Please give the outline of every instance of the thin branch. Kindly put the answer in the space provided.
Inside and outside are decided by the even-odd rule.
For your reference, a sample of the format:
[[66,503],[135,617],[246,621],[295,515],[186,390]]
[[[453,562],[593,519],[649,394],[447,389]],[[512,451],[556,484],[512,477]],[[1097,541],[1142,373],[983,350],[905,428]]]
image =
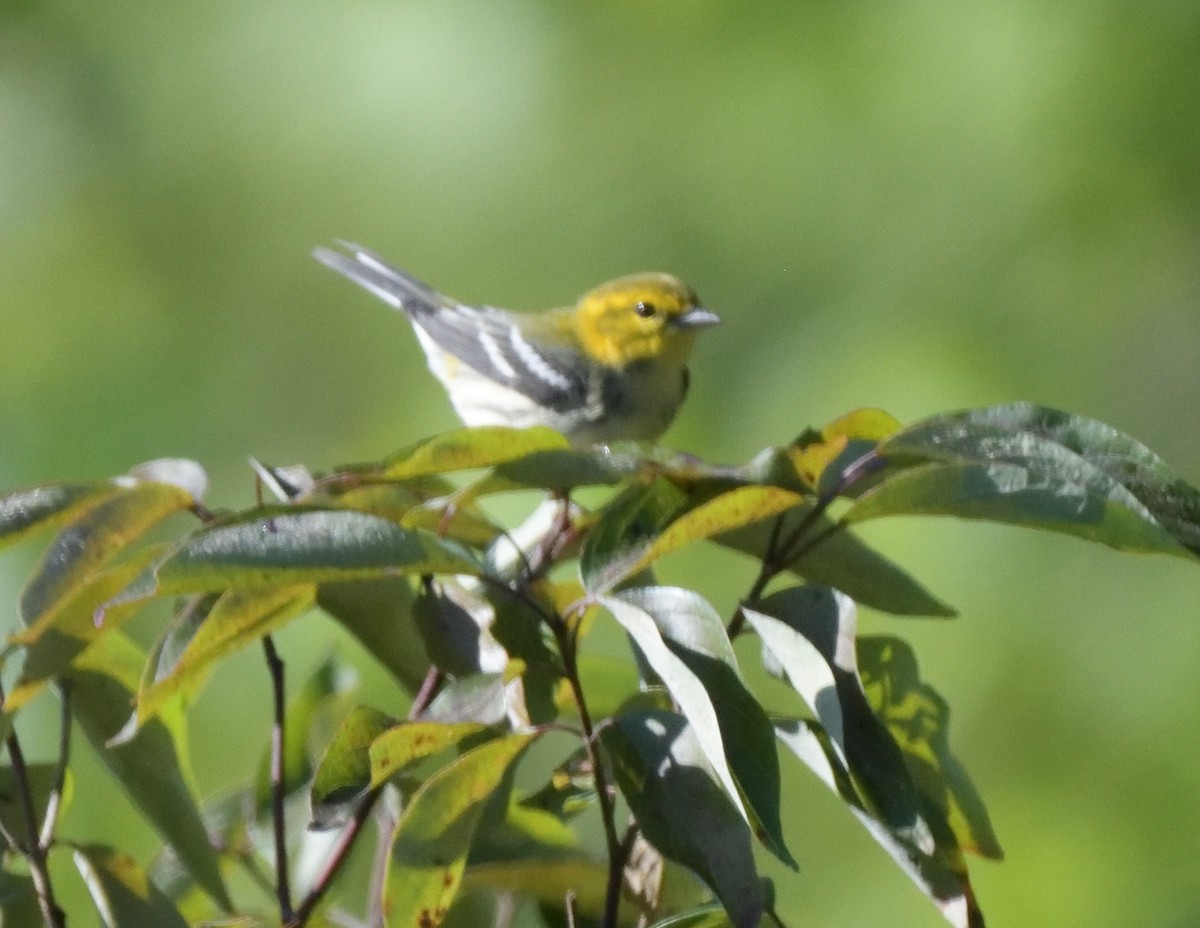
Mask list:
[[[9,755],[14,783],[26,829],[27,844],[18,842],[19,851],[26,857],[40,908],[47,928],[66,928],[66,917],[64,912],[57,904],[47,864],[47,852],[39,843],[38,824],[27,766],[15,727],[7,737],[5,742]],[[4,697],[4,691],[0,685],[0,703]],[[6,835],[6,839],[13,840],[16,836]]]
[[381,794],[383,787],[378,787],[368,791],[358,803],[350,820],[344,828],[334,849],[310,890],[290,917],[284,917],[283,928],[301,928],[321,901],[347,859],[363,827]]
[[262,638],[264,653],[272,681],[274,712],[272,729],[270,775],[272,790],[272,802],[276,879],[276,892],[282,923],[289,923],[293,915],[289,882],[284,808],[285,792],[285,773],[284,768],[286,711],[285,698],[285,666],[275,647],[271,636],[267,635]]
[[409,721],[415,720],[423,714],[439,691],[444,680],[444,674],[436,665],[431,664],[420,687],[415,695],[407,717]]
[[593,774],[609,859],[609,870],[602,924],[606,928],[616,928],[624,870],[622,842],[616,831],[614,803],[595,735],[596,731],[584,695],[578,669],[575,638],[571,632],[561,620],[554,627],[565,672],[579,714],[584,737],[583,742]]
[[71,708],[71,680],[65,679],[59,684],[60,702],[60,717],[59,750],[54,780],[48,800],[38,844],[43,851],[47,851],[52,844],[62,804],[70,751],[72,713]]

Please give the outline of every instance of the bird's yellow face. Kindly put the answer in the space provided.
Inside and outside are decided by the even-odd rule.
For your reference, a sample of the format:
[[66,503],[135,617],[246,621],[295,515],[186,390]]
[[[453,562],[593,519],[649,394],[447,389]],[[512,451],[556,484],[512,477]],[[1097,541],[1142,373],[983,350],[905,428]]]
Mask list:
[[593,289],[581,298],[573,314],[580,341],[593,358],[610,367],[624,367],[632,363],[654,359],[683,364],[690,355],[697,329],[720,321],[716,315],[701,308],[694,292],[678,278],[664,273],[644,273],[617,279]]

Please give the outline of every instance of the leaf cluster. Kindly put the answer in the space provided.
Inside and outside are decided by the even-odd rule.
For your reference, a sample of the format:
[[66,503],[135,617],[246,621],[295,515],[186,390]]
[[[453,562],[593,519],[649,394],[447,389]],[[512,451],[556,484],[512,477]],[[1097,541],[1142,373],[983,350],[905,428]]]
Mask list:
[[[1194,557],[1200,549],[1200,496],[1141,444],[1096,421],[1024,403],[943,415],[905,427],[878,410],[861,410],[733,467],[646,447],[575,449],[548,429],[463,428],[419,443],[381,462],[324,474],[255,464],[261,484],[277,498],[242,512],[213,513],[203,505],[204,472],[191,461],[157,461],[112,480],[38,486],[0,496],[0,544],[51,528],[55,533],[19,598],[22,629],[9,637],[2,658],[19,666],[0,717],[8,752],[0,809],[6,851],[0,912],[17,923],[37,911],[48,926],[65,923],[49,882],[48,855],[69,851],[106,925],[360,924],[433,928],[460,913],[472,894],[513,893],[535,900],[552,924],[754,927],[774,913],[771,885],[757,874],[758,852],[796,867],[782,824],[781,765],[796,760],[819,776],[953,926],[982,926],[966,855],[1002,855],[982,800],[950,747],[948,704],[920,675],[915,653],[899,636],[857,634],[859,605],[900,616],[954,614],[922,584],[853,534],[857,523],[886,516],[940,514],[1046,528],[1125,549]],[[220,661],[261,643],[276,697],[270,744],[234,795],[200,798],[188,765],[187,708]],[[116,846],[73,845],[56,834],[70,796],[69,734],[76,726],[165,843],[163,856],[144,867]],[[407,712],[356,703],[347,673],[330,659],[289,695],[273,632],[311,612],[341,623],[412,698]],[[700,591],[658,583],[656,565],[704,541],[756,563],[758,571],[731,615],[721,615]],[[15,723],[23,706],[47,688],[60,696],[64,748],[58,764],[25,764]],[[761,666],[795,691],[788,714],[768,711],[732,643],[753,636]],[[342,866],[373,824],[379,851],[366,900],[338,892]],[[121,630],[147,603],[167,598],[177,607],[146,653]],[[521,525],[502,526],[487,511],[490,497],[532,490],[542,501]],[[589,636],[605,623],[624,634],[630,660],[617,662],[588,650]],[[292,864],[323,837],[325,862],[313,873]],[[171,542],[153,542],[181,519],[194,521]],[[588,833],[603,834],[604,854],[589,851]],[[231,892],[234,873],[259,890]]]

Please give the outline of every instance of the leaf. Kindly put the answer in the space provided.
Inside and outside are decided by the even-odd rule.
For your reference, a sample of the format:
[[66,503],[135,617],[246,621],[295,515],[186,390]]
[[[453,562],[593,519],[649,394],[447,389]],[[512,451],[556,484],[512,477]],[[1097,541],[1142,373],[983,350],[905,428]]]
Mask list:
[[802,720],[780,720],[775,723],[779,739],[829,787],[846,802],[851,811],[872,836],[892,857],[904,873],[930,898],[946,920],[955,928],[983,928],[984,922],[973,892],[966,869],[959,855],[940,849],[934,854],[928,853],[889,829],[866,810],[852,784],[838,753],[818,725]]
[[486,725],[498,724],[506,719],[508,711],[507,689],[509,681],[504,673],[480,673],[461,678],[445,685],[421,716],[422,720],[444,723],[470,722]]
[[[284,735],[283,776],[285,795],[289,796],[308,786],[314,770],[310,747],[314,740],[314,732],[323,717],[333,713],[337,704],[354,687],[354,673],[328,656],[322,660],[286,703]],[[268,743],[260,757],[254,791],[254,806],[259,817],[270,811],[273,799],[271,776],[272,746]],[[369,772],[364,746],[363,760]]]
[[148,875],[129,855],[110,848],[96,845],[80,845],[74,847],[74,860],[79,871],[105,926],[109,928],[187,928],[187,923],[172,903],[150,880]]
[[404,721],[386,730],[376,737],[369,747],[370,777],[369,785],[373,787],[381,785],[420,760],[460,746],[470,739],[484,736],[489,730],[487,726],[475,723],[445,723],[429,721]]
[[222,594],[202,621],[180,656],[177,664],[137,694],[137,719],[139,726],[158,713],[163,705],[175,695],[198,684],[217,661],[283,626],[312,605],[315,592],[312,586],[285,586],[276,588],[241,590],[230,590]]
[[537,427],[523,429],[498,426],[485,426],[453,430],[423,441],[398,453],[385,462],[380,475],[387,479],[404,479],[432,474],[439,474],[460,470],[490,467],[539,452],[568,448],[567,439],[549,428]]
[[177,487],[159,483],[143,483],[117,492],[92,507],[60,531],[47,550],[20,596],[19,608],[25,625],[34,625],[39,618],[65,601],[79,589],[95,571],[102,567],[117,554],[165,518],[190,506],[193,501],[189,493]]
[[837,490],[846,468],[874,450],[879,442],[901,429],[900,422],[883,410],[866,408],[854,411],[833,421],[818,431],[810,431],[801,436],[787,452],[797,472],[808,486],[823,493],[829,493]]
[[679,515],[688,509],[688,495],[666,479],[659,478],[647,484],[632,484],[604,507],[596,524],[592,527],[580,557],[580,571],[585,589],[591,592],[606,591],[637,571],[631,569],[653,540]]
[[397,824],[389,858],[384,891],[385,922],[389,928],[438,928],[460,888],[468,852],[485,805],[505,780],[512,765],[536,737],[537,733],[505,735],[471,750],[429,778],[411,798]]
[[408,577],[397,576],[374,579],[321,584],[317,590],[316,604],[355,636],[375,659],[411,694],[418,690],[427,672],[430,662],[412,619],[413,592]]
[[[806,550],[786,566],[791,572],[816,583],[837,588],[859,603],[891,614],[950,617],[957,613],[905,572],[845,529],[836,529],[834,523],[822,516],[811,525],[809,537],[822,536],[822,542]],[[764,557],[776,539],[787,537],[799,527],[802,519],[810,518],[811,504],[806,504],[782,514],[778,530],[774,526],[774,520],[750,525],[716,536],[715,542],[760,559]]]
[[621,594],[599,598],[600,604],[611,613],[629,634],[651,667],[677,702],[683,715],[690,722],[699,745],[712,768],[717,780],[726,791],[735,808],[744,816],[748,815],[728,764],[718,716],[711,698],[700,679],[666,644],[652,614],[635,599],[631,601]]
[[345,716],[325,750],[317,766],[310,793],[312,816],[310,828],[321,830],[338,827],[346,822],[349,810],[371,785],[372,777],[370,747],[377,738],[396,724],[396,719],[368,706],[355,706]]
[[0,926],[35,926],[43,921],[34,884],[30,876],[10,873],[6,870],[0,868]]
[[921,848],[932,849],[933,839],[922,816],[919,797],[899,747],[870,708],[859,681],[855,656],[856,611],[853,601],[837,591],[812,587],[787,588],[763,600],[757,609],[744,608],[745,617],[761,638],[769,670],[779,669],[828,732],[842,765],[850,772],[869,809],[891,829]]
[[622,600],[638,606],[652,617],[667,646],[701,682],[716,713],[724,754],[745,805],[756,836],[771,852],[794,870],[797,866],[784,841],[780,814],[781,788],[775,733],[765,712],[743,681],[721,617],[706,601],[690,590],[666,587],[636,587],[621,593]]
[[646,838],[665,856],[693,870],[717,895],[736,928],[755,928],[763,911],[762,889],[754,865],[750,831],[738,809],[718,784],[694,729],[683,717],[667,711],[623,713],[602,730],[601,741],[612,761],[614,777]]
[[699,502],[688,496],[667,480],[660,478],[653,483],[622,495],[619,505],[607,508],[590,535],[581,558],[581,573],[588,592],[606,592],[624,580],[647,568],[660,558],[687,545],[764,520],[801,504],[804,498],[792,491],[770,486],[740,486]]
[[128,718],[144,655],[118,632],[104,636],[83,654],[71,672],[73,714],[102,762],[107,766],[130,798],[172,848],[200,886],[225,910],[231,906],[192,788],[192,778],[186,763],[186,739],[184,715],[175,707],[165,708],[155,717],[119,744],[109,745]]
[[[6,834],[18,836],[23,839],[28,835],[28,826],[12,766],[7,764],[0,767],[0,822],[4,826]],[[31,763],[26,765],[26,775],[35,814],[40,816],[46,806],[56,780],[56,765],[52,763]],[[40,827],[40,821],[35,824]]]
[[1003,854],[982,799],[949,746],[949,708],[944,699],[930,686],[921,680],[915,654],[906,642],[892,636],[869,636],[858,639],[858,660],[866,695],[878,717],[882,719],[903,751],[910,771],[921,795],[923,816],[933,825],[935,833],[952,832],[954,841],[965,850],[993,859],[1001,859]]
[[708,905],[699,907],[686,912],[676,914],[655,923],[650,928],[723,928],[731,924],[723,907],[719,906]]
[[137,576],[156,554],[155,549],[147,549],[129,562],[92,575],[68,598],[59,602],[54,609],[43,613],[34,625],[12,636],[9,644],[22,646],[26,652],[20,677],[4,701],[5,710],[11,712],[24,705],[43,688],[46,683],[65,672],[80,655],[98,638],[119,627],[136,612],[140,604],[131,604],[113,609],[105,626],[97,627],[94,618],[97,607],[114,596]]
[[[905,505],[906,498],[937,511],[949,505],[953,514],[1012,521],[1080,535],[1118,548],[1182,553],[1178,546],[1200,551],[1200,492],[1175,476],[1160,458],[1137,441],[1100,422],[1027,402],[942,415],[916,424],[887,440],[880,450],[900,462],[937,462],[956,466],[940,478],[949,485],[941,495],[917,482],[900,495],[893,504]],[[998,490],[1006,497],[1001,504],[992,498]],[[889,501],[872,502],[867,513]]]
[[452,580],[440,583],[428,580],[423,583],[412,610],[413,620],[432,663],[451,676],[463,677],[474,673],[503,671],[509,657],[489,631],[494,619],[493,609],[486,599]]
[[405,529],[389,520],[351,510],[301,509],[290,507],[269,507],[253,510],[196,532],[179,544],[147,575],[114,602],[156,596],[219,590],[228,588],[345,581],[417,573],[480,573],[480,565],[467,549],[424,530]]
[[38,529],[57,527],[104,499],[120,491],[111,481],[92,481],[81,483],[58,483],[46,484],[13,491],[0,496],[0,547],[15,543]]

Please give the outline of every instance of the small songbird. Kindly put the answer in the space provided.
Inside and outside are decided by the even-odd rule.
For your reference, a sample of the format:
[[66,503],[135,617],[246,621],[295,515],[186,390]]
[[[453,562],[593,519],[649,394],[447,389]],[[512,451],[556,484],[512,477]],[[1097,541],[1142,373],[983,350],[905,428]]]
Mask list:
[[574,306],[527,314],[484,306],[468,306],[445,296],[357,245],[344,245],[345,253],[325,248],[314,249],[314,257],[406,314],[425,352],[431,372],[442,382],[459,417],[466,425],[548,426],[562,433],[576,446],[657,439],[674,419],[688,388],[687,364],[698,329],[719,323],[719,316],[701,307],[694,292],[678,278],[664,273],[635,274],[603,284],[583,295]]

